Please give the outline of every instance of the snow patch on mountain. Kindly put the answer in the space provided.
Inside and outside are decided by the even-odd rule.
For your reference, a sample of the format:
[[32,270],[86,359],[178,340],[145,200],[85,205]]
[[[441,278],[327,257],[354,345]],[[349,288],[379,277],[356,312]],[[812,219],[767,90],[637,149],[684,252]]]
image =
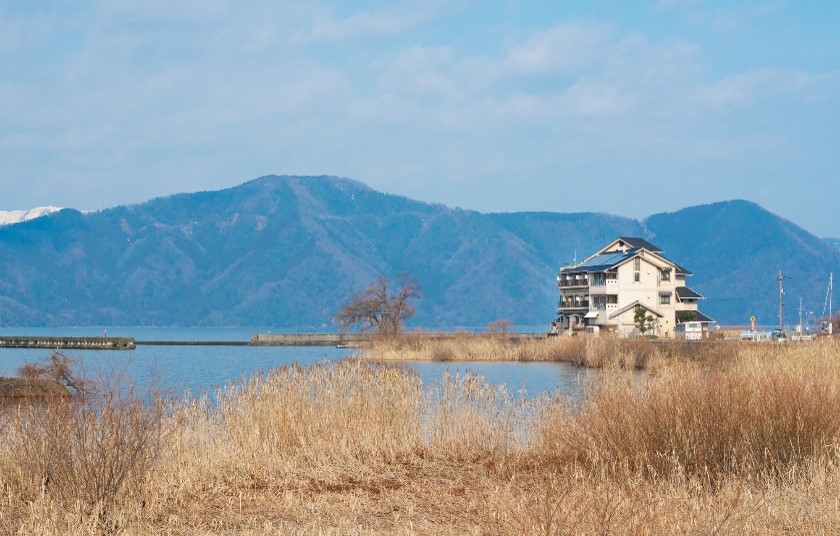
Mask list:
[[43,206],[25,210],[0,211],[0,225],[10,225],[34,219],[51,214],[58,211],[63,210],[59,207],[51,206]]

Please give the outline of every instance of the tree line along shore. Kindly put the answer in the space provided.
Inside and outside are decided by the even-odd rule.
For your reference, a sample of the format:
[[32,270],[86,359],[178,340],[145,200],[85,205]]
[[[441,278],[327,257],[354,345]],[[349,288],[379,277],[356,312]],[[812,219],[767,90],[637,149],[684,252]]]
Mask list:
[[[602,367],[582,401],[572,402],[555,392],[524,400],[474,375],[443,376],[432,386],[422,386],[417,375],[395,364],[379,363],[386,346],[365,348],[358,357],[309,367],[289,366],[225,386],[215,394],[172,399],[117,379],[73,383],[76,395],[50,400],[5,402],[0,417],[0,533],[91,534],[833,534],[840,526],[840,342],[830,339],[787,345],[731,344],[660,344],[604,338],[528,341],[510,344],[490,336],[461,342],[477,346],[468,355],[485,356],[534,344],[532,357],[589,355],[586,365]],[[28,374],[73,377],[66,361],[29,369]]]

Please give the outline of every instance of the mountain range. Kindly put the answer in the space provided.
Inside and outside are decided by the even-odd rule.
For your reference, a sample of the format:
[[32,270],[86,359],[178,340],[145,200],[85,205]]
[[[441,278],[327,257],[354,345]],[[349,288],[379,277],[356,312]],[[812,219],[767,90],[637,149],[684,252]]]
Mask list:
[[665,255],[693,272],[688,284],[706,296],[700,310],[724,324],[746,324],[753,314],[761,325],[778,325],[779,273],[783,273],[785,323],[795,323],[800,298],[812,317],[823,313],[829,274],[840,269],[840,249],[750,202],[738,200],[688,208],[639,220],[606,214],[533,212],[484,214],[377,192],[359,182],[333,177],[266,176],[226,190],[174,195],[138,204],[85,213],[68,209],[0,228],[0,325],[230,325],[304,329],[331,329],[333,317],[350,296],[381,274],[394,277],[404,273],[414,277],[423,291],[412,325],[430,328],[479,327],[501,318],[519,326],[544,326],[554,318],[558,297],[555,280],[559,267],[589,255],[618,236],[641,236],[662,248]]

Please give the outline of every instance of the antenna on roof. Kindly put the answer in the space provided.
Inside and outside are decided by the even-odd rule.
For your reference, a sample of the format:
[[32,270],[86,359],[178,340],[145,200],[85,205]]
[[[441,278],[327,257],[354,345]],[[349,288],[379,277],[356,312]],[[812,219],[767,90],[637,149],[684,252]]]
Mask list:
[[577,264],[577,260],[576,249],[574,251],[574,255],[573,264]]

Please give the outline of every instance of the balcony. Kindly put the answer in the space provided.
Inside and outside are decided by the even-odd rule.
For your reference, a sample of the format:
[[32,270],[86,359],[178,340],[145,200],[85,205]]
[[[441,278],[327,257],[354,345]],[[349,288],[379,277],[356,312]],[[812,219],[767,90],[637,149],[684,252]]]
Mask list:
[[589,288],[591,294],[617,294],[618,290],[618,279],[602,279],[594,278]]
[[576,274],[572,275],[563,275],[557,277],[558,288],[562,289],[573,288],[585,288],[589,286],[589,281],[585,274]]
[[590,303],[587,299],[587,301],[577,302],[560,302],[558,306],[558,312],[573,312],[588,311],[590,308]]

